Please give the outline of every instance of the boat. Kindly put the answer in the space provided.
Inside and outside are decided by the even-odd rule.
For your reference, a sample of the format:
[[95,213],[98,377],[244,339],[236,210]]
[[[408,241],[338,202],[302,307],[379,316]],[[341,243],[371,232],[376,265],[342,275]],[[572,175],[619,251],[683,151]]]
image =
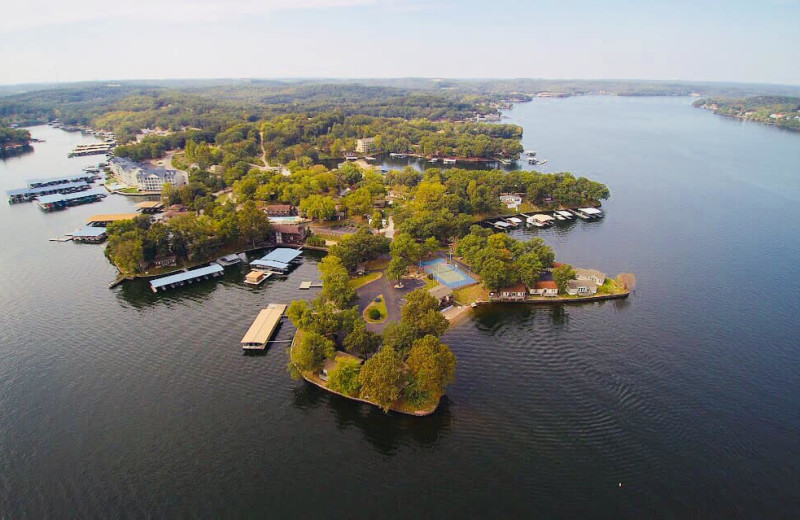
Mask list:
[[259,270],[253,270],[245,276],[244,283],[250,285],[258,286],[270,277],[273,273]]
[[408,154],[404,153],[390,153],[389,156],[393,158],[406,158]]
[[538,154],[537,153],[536,151],[528,150],[530,151],[526,151],[525,154],[530,157],[534,157]]
[[443,164],[456,164],[457,160],[452,158],[445,158],[442,160]]
[[528,164],[532,165],[536,165],[540,163],[539,162],[537,159],[533,158],[529,158],[528,160]]
[[436,163],[438,162],[438,158],[434,157],[429,160],[430,163]]
[[365,156],[364,159],[368,161],[375,161],[376,159],[375,157],[369,156]]
[[542,165],[543,165],[548,163],[548,159],[544,159],[542,160],[537,164]]

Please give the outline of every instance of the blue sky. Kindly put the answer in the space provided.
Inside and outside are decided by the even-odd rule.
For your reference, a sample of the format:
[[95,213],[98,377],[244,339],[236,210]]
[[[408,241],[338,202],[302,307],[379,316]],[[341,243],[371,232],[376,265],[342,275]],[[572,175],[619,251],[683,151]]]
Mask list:
[[563,0],[559,1],[341,0],[40,0],[4,5],[0,26],[0,83],[113,79],[255,77],[484,77],[672,79],[800,84],[800,0],[696,1]]

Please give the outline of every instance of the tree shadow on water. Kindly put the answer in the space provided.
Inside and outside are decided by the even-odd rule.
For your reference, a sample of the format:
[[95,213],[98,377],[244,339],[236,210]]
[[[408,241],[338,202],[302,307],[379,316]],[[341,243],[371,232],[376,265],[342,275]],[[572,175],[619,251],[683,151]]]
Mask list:
[[338,430],[351,430],[355,428],[361,431],[364,437],[381,455],[393,456],[400,447],[412,443],[425,448],[435,447],[450,429],[452,414],[447,396],[443,397],[435,413],[426,417],[409,416],[393,412],[385,413],[376,407],[344,398],[328,392],[307,383],[298,386],[293,392],[293,403],[296,408],[305,412],[325,406],[329,412],[333,413]]

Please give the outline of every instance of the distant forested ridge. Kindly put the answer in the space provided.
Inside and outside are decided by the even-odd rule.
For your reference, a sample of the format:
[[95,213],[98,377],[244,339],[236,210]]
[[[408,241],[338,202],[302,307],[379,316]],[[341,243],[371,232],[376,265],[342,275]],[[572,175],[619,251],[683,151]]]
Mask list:
[[800,130],[800,97],[774,96],[758,96],[746,98],[714,98],[698,100],[693,104],[696,107],[712,110],[715,114],[760,122],[794,130]]

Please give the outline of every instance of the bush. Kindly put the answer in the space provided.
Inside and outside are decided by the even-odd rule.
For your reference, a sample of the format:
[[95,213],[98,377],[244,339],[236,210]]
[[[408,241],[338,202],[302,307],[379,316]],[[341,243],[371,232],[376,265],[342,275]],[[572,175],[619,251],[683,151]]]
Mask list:
[[312,235],[306,240],[306,244],[310,246],[317,247],[324,247],[326,243],[324,238],[321,237],[316,235]]
[[380,310],[376,307],[372,307],[368,312],[368,316],[370,319],[374,321],[379,320],[382,318],[382,314]]
[[341,393],[354,397],[358,396],[361,386],[358,378],[361,368],[361,363],[355,359],[340,359],[334,369],[330,371],[329,376],[328,386],[332,389]]

